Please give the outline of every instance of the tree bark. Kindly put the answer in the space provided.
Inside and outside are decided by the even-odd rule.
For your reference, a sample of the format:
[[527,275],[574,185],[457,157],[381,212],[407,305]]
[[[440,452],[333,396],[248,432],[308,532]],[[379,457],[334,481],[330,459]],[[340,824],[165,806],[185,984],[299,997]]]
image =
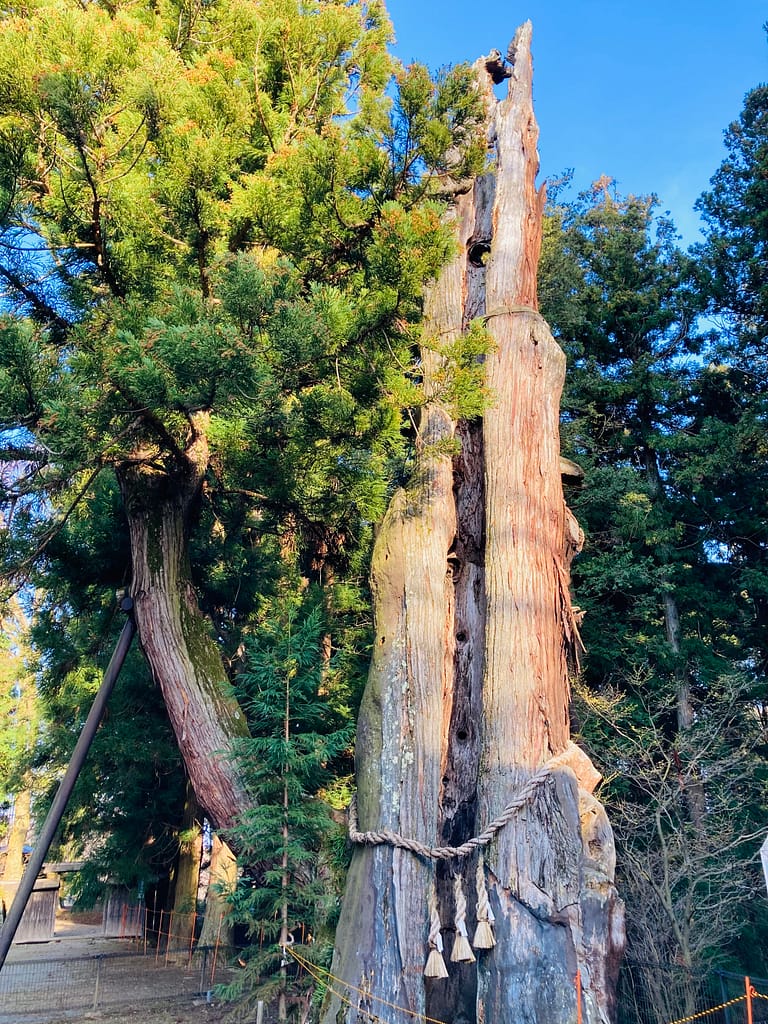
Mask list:
[[209,881],[206,898],[206,911],[198,946],[202,948],[213,948],[218,944],[231,947],[233,935],[232,923],[229,917],[230,905],[228,897],[234,889],[237,882],[237,862],[232,850],[218,835],[214,834],[212,838],[211,860],[209,868]]
[[558,767],[527,811],[501,830],[486,854],[491,902],[497,921],[497,947],[481,964],[478,1005],[482,1017],[496,1021],[566,1021],[575,1018],[574,974],[580,973],[586,1019],[605,1020],[610,1016],[612,995],[609,975],[624,941],[613,883],[614,847],[605,812],[591,794],[595,780],[569,740],[568,648],[576,633],[569,593],[569,562],[580,541],[564,502],[560,475],[559,406],[566,360],[537,311],[536,284],[544,193],[535,189],[538,132],[532,109],[532,70],[529,25],[519,33],[509,94],[496,110],[497,179],[493,246],[486,279],[486,303],[496,347],[488,361],[488,381],[497,408],[484,419],[486,504],[489,526],[485,557],[487,601],[486,659],[483,686],[483,738],[479,801],[481,821],[491,819],[533,771],[554,756],[568,751],[567,766]]
[[198,804],[189,786],[185,803],[180,847],[175,872],[173,909],[174,927],[173,931],[179,945],[187,949],[194,935],[197,909],[197,901],[203,843]]
[[4,897],[9,907],[15,891],[11,884],[19,882],[24,872],[24,859],[23,852],[31,825],[31,789],[26,784],[14,797],[14,805],[13,822],[9,831],[2,879],[6,886],[4,893]]
[[[447,961],[460,926],[454,880],[459,876],[472,920],[477,856],[439,863],[389,844],[356,846],[339,926],[333,972],[339,980],[325,1012],[326,1024],[353,1023],[360,1010],[404,1022],[421,1013],[440,1020],[573,1024],[579,972],[585,1021],[610,1020],[616,969],[623,945],[623,917],[613,884],[614,846],[605,811],[591,793],[599,776],[569,737],[568,655],[579,639],[569,595],[569,563],[581,542],[580,530],[563,502],[557,420],[566,360],[536,309],[536,277],[544,196],[535,190],[537,130],[531,104],[530,24],[516,34],[516,58],[507,99],[497,104],[488,85],[486,94],[496,155],[496,174],[482,177],[453,207],[459,253],[426,297],[425,331],[450,342],[475,316],[484,316],[495,346],[485,362],[489,404],[482,422],[454,424],[438,404],[427,404],[420,429],[416,474],[409,488],[396,493],[378,536],[373,562],[375,649],[357,732],[358,813],[361,830],[388,830],[430,846],[463,844],[499,815],[536,770],[557,755],[558,761],[525,809],[501,829],[484,852],[486,881],[496,922],[496,947],[476,952],[477,962],[450,963],[448,979],[425,978],[430,897],[436,892]],[[443,442],[456,434],[461,440],[461,455],[449,460]],[[425,352],[421,358],[428,390],[433,357]],[[491,245],[487,265],[475,257]]]
[[159,465],[149,452],[136,452],[136,458],[117,469],[129,529],[133,566],[132,597],[140,641],[154,677],[160,687],[193,789],[200,806],[217,828],[230,828],[249,801],[232,754],[233,741],[248,734],[245,718],[233,694],[218,647],[199,608],[191,576],[188,553],[189,529],[195,513],[209,457],[203,413],[193,418],[191,438],[184,452],[169,456]]

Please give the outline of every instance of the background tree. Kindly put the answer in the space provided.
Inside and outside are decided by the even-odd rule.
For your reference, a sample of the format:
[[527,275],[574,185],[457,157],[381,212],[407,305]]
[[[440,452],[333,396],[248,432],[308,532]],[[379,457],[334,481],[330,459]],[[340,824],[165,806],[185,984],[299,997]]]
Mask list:
[[[558,336],[562,337],[571,359],[564,402],[564,448],[585,470],[585,490],[574,498],[590,543],[574,568],[580,603],[587,611],[585,625],[589,654],[587,673],[605,677],[618,662],[630,677],[634,666],[645,661],[649,650],[633,642],[637,632],[646,632],[658,664],[669,677],[668,688],[677,693],[680,728],[690,725],[689,698],[691,668],[685,663],[700,658],[704,648],[682,650],[681,605],[697,609],[708,603],[705,587],[696,592],[706,537],[700,527],[690,494],[680,490],[676,480],[691,455],[685,432],[692,418],[691,392],[703,339],[695,331],[697,300],[692,288],[692,264],[676,246],[673,225],[655,218],[653,199],[616,197],[609,179],[600,181],[570,209],[559,210],[561,256],[546,256],[542,269],[544,298]],[[559,292],[555,276],[563,260],[570,261],[574,288]],[[590,611],[600,607],[600,629],[590,624]],[[692,620],[687,639],[692,643],[700,627]],[[628,571],[616,579],[620,564]],[[649,631],[649,617],[658,625]]]
[[421,284],[444,260],[449,246],[435,205],[418,205],[455,144],[469,167],[481,156],[467,75],[459,69],[434,86],[421,68],[401,72],[394,106],[386,92],[393,64],[385,52],[390,28],[380,4],[265,2],[202,8],[192,18],[170,6],[9,9],[3,12],[2,93],[3,282],[14,314],[4,320],[0,380],[3,458],[23,467],[4,492],[11,513],[4,543],[9,573],[46,554],[56,533],[104,475],[118,482],[131,552],[133,593],[142,646],[161,689],[199,803],[217,825],[230,826],[248,799],[234,760],[216,755],[247,731],[219,645],[200,609],[190,562],[202,525],[250,553],[229,564],[207,562],[222,595],[243,578],[255,547],[278,563],[287,554],[317,571],[364,539],[383,497],[382,469],[399,447],[399,401],[391,398],[394,380],[411,367],[411,326],[418,317]]
[[[571,360],[564,403],[564,450],[584,468],[584,487],[570,498],[586,533],[585,549],[573,567],[576,599],[585,612],[582,630],[586,651],[578,711],[583,736],[610,780],[606,792],[616,829],[619,869],[627,902],[629,954],[639,961],[701,969],[728,959],[730,938],[748,925],[759,879],[754,873],[755,830],[761,815],[762,742],[755,678],[745,658],[743,600],[734,589],[733,566],[723,557],[709,484],[712,442],[740,446],[730,422],[711,402],[713,368],[706,361],[712,340],[697,330],[696,316],[705,307],[693,262],[678,249],[671,224],[655,218],[652,200],[617,197],[606,178],[575,203],[552,211],[542,267],[542,300]],[[663,993],[659,987],[657,1004],[663,1013]],[[726,882],[719,873],[727,860]]]
[[[693,725],[669,742],[669,719],[677,711],[671,699],[665,708],[649,674],[635,699],[604,689],[598,694],[581,691],[579,697],[586,719],[584,735],[608,766],[612,758],[614,769],[608,776],[609,803],[615,828],[622,893],[627,903],[628,948],[635,985],[644,988],[654,1008],[664,1016],[696,1011],[694,990],[690,992],[691,1003],[681,1008],[678,992],[668,990],[663,969],[674,965],[701,974],[715,967],[756,973],[766,967],[760,950],[744,948],[744,937],[752,925],[754,904],[761,902],[763,881],[757,869],[756,852],[762,837],[761,814],[765,773],[761,724],[748,697],[743,678],[723,678],[697,694]],[[693,818],[688,797],[690,779],[705,779],[705,812]]]
[[765,283],[768,260],[768,236],[764,217],[768,129],[768,89],[760,86],[747,95],[742,113],[724,134],[728,155],[712,178],[711,187],[697,204],[705,222],[706,243],[697,250],[702,266],[702,284],[710,315],[716,319],[718,330],[702,388],[699,413],[702,469],[697,480],[703,508],[713,525],[713,555],[728,567],[731,594],[738,595],[739,613],[735,621],[745,661],[754,673],[760,698],[764,697],[767,663],[765,640],[768,621],[767,526],[763,511],[768,493],[768,462],[766,448],[766,397],[768,393],[768,296]]
[[[768,93],[762,85],[747,94],[741,115],[725,132],[727,155],[698,204],[704,220],[706,241],[696,252],[702,271],[702,292],[708,300],[707,310],[717,327],[708,365],[702,377],[698,418],[699,471],[692,482],[713,532],[712,559],[722,565],[722,583],[732,602],[731,622],[737,646],[739,668],[747,679],[751,710],[761,723],[761,779],[765,780],[765,706],[768,659],[766,655],[766,553],[768,523],[764,514],[768,492],[766,436],[768,381],[766,358],[766,235],[764,211],[766,144],[768,137]],[[754,901],[745,913],[742,938],[730,951],[735,958],[745,953],[753,962],[757,950],[764,949],[765,921],[760,901]],[[764,821],[761,803],[749,807],[750,820]],[[762,880],[756,871],[755,887],[762,892]]]

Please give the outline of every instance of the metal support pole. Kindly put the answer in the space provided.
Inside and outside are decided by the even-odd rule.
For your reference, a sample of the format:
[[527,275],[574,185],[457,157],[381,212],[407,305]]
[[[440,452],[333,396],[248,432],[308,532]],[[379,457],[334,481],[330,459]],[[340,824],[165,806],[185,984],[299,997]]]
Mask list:
[[35,883],[41,870],[86,756],[102,719],[108,700],[125,659],[136,629],[135,623],[131,612],[133,603],[130,598],[124,598],[119,605],[129,616],[124,625],[121,634],[67,768],[35,845],[0,933],[0,970],[4,964]]

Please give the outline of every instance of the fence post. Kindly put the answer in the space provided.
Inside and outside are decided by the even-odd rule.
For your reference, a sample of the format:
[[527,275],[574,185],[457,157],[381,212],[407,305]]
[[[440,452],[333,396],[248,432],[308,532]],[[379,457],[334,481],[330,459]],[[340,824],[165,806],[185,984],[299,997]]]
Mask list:
[[92,1007],[94,1010],[98,1008],[100,1000],[101,977],[102,969],[103,955],[100,954],[95,957],[96,965],[96,974],[94,988],[93,1005]]
[[171,949],[172,935],[174,912],[172,909],[169,916],[169,928],[165,954],[165,966],[168,966],[168,960]]
[[[726,987],[724,975],[722,971],[717,971],[717,976],[719,981],[721,1002],[722,1004],[726,1004],[729,1000],[728,992]],[[725,1024],[731,1024],[731,1017],[730,1013],[731,1007],[724,1005],[724,1014]]]
[[191,963],[195,939],[195,934],[197,918],[197,913],[193,911],[192,916],[190,932],[190,939],[188,955],[188,963]]
[[200,958],[201,969],[200,970],[200,994],[205,993],[205,976],[206,972],[208,951],[209,947],[205,946],[201,947],[198,947],[198,954],[202,951],[202,955]]
[[155,961],[156,965],[157,964],[159,956],[162,938],[162,930],[163,922],[164,910],[161,909],[160,918],[158,928]]
[[[213,987],[216,969],[223,918],[223,911],[220,915],[214,949],[214,953],[212,967],[210,983],[211,987]],[[748,1024],[752,1024],[751,1020]]]
[[752,992],[752,988],[749,976],[745,976],[746,1007],[747,1020],[747,1024],[753,1024]]

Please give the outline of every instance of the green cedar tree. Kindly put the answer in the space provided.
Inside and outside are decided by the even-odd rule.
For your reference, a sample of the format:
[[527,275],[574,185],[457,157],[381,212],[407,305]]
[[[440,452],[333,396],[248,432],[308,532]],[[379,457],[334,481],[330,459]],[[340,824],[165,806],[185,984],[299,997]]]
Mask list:
[[[221,650],[237,651],[241,620],[262,599],[251,568],[261,562],[268,590],[285,559],[335,584],[352,566],[384,504],[387,477],[404,452],[397,379],[419,380],[414,360],[422,283],[434,274],[451,249],[434,194],[483,163],[484,146],[476,130],[482,116],[468,69],[458,68],[432,82],[421,67],[396,68],[394,98],[387,89],[395,65],[385,50],[391,31],[381,4],[249,0],[188,10],[171,3],[80,5],[43,2],[4,8],[0,60],[1,269],[7,308],[0,349],[0,454],[12,471],[1,494],[9,516],[1,553],[10,579],[54,557],[55,539],[77,512],[92,512],[97,480],[111,478],[119,483],[133,563],[133,588],[143,648],[161,687],[201,804],[218,824],[231,824],[246,797],[232,763],[199,750],[203,733],[210,748],[224,751],[245,729]],[[196,592],[206,580],[212,585],[202,604],[215,626],[202,616]]]
[[251,1000],[277,998],[279,1019],[286,1019],[288,1005],[306,1002],[313,989],[312,979],[289,961],[281,947],[289,943],[312,961],[331,959],[333,913],[341,895],[334,889],[328,849],[329,836],[337,830],[322,794],[334,778],[334,764],[344,764],[352,742],[352,727],[347,716],[334,706],[328,684],[329,663],[322,644],[326,628],[320,604],[305,600],[302,607],[285,598],[275,608],[272,617],[247,644],[247,665],[238,685],[253,724],[251,737],[238,743],[237,750],[253,802],[237,826],[238,845],[251,866],[231,897],[232,914],[256,941],[244,952],[244,971],[226,992],[229,998],[249,992]]
[[[728,944],[743,925],[756,888],[753,868],[754,824],[761,814],[760,780],[764,771],[755,719],[754,689],[737,623],[744,619],[727,564],[718,556],[718,527],[702,499],[702,478],[706,473],[706,442],[702,439],[701,396],[711,373],[701,357],[708,340],[696,327],[702,305],[693,263],[677,248],[672,225],[654,218],[654,201],[632,197],[620,200],[605,179],[572,206],[558,205],[549,219],[542,268],[544,308],[570,358],[562,423],[566,453],[585,469],[584,488],[568,498],[586,534],[584,551],[572,568],[576,600],[584,611],[585,668],[576,704],[583,736],[608,775],[611,819],[616,830],[628,913],[629,952],[639,959],[703,967],[728,955]],[[705,431],[724,431],[726,422],[709,419]]]

